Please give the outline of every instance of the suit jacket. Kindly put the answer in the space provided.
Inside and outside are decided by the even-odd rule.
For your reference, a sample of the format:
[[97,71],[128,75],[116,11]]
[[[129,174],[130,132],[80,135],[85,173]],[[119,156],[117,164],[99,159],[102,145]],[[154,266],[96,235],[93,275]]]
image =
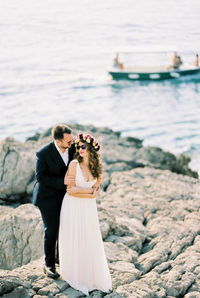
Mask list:
[[75,151],[75,147],[73,144],[68,150],[69,154],[69,158],[68,165],[66,166],[55,145],[53,141],[45,146],[36,153],[36,179],[37,181],[34,188],[33,195],[33,204],[41,208],[52,208],[57,206],[61,204],[63,198],[66,192],[66,185],[64,185],[64,177],[68,168],[69,163],[73,158]]

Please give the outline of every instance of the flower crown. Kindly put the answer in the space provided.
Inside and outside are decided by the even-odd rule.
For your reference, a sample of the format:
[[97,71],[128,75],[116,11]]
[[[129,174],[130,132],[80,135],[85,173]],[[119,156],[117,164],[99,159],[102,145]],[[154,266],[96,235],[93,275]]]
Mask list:
[[84,135],[81,133],[77,135],[75,139],[75,145],[77,148],[77,144],[80,142],[85,142],[89,144],[97,151],[101,150],[100,149],[100,146],[96,140],[92,136],[88,134],[89,135]]

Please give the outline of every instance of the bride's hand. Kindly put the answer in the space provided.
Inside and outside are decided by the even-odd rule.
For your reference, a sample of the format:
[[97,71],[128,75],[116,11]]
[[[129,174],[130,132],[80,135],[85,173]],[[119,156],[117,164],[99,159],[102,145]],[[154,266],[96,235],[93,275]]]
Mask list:
[[73,195],[76,191],[76,187],[72,186],[68,186],[67,188],[67,192],[69,195]]
[[93,198],[97,198],[95,197],[99,194],[100,190],[100,187],[96,188],[94,188],[92,196]]

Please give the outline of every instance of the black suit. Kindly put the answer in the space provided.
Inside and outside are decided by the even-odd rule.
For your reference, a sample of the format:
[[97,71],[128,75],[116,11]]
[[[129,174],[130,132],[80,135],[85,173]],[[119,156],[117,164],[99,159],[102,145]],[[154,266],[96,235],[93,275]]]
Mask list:
[[[45,257],[45,262],[48,267],[55,267],[55,249],[56,243],[58,236],[59,225],[60,211],[62,203],[63,198],[66,192],[66,185],[64,185],[64,177],[68,168],[68,165],[66,166],[55,145],[53,141],[51,143],[45,146],[36,153],[36,179],[37,181],[33,193],[33,204],[39,207],[42,217],[44,223],[45,231],[44,245]],[[75,151],[74,144],[68,150],[69,155],[69,159],[68,164],[73,158]]]

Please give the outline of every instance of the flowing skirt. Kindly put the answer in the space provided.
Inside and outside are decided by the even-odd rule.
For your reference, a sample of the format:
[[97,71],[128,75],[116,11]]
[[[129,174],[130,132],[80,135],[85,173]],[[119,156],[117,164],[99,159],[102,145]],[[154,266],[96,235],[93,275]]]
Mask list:
[[60,217],[59,242],[60,273],[64,280],[68,282],[72,287],[83,292],[84,294],[88,295],[90,291],[97,289],[108,293],[112,288],[112,282],[106,258],[100,229],[96,203],[96,199],[75,198],[66,194],[63,200]]

